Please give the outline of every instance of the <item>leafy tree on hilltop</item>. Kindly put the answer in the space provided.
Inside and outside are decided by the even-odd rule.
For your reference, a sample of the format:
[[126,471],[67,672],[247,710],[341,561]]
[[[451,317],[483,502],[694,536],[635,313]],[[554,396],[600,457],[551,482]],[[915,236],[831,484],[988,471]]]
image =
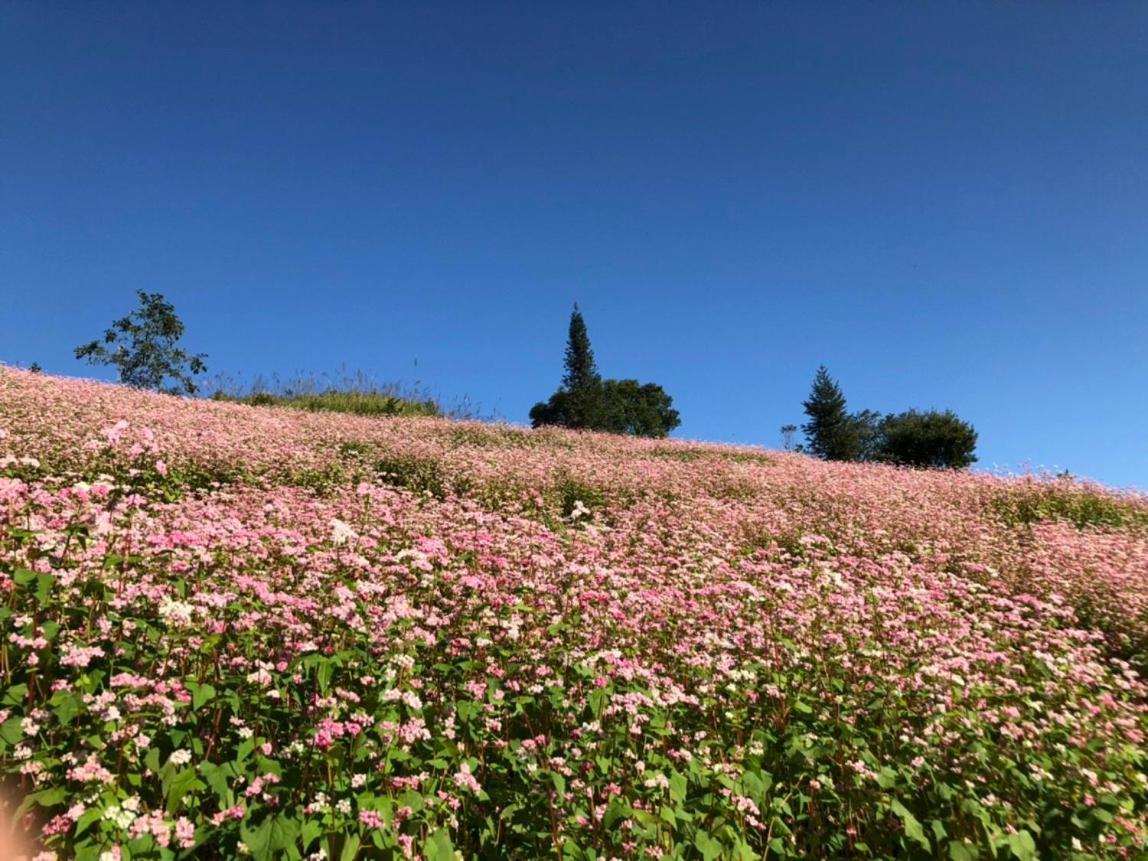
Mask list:
[[856,433],[858,449],[856,459],[862,461],[882,460],[883,430],[884,416],[878,411],[866,409],[851,415],[851,419]]
[[118,369],[120,381],[130,386],[175,394],[193,395],[198,390],[193,377],[207,370],[204,354],[191,355],[177,346],[184,332],[184,325],[175,312],[174,308],[161,294],[136,291],[141,306],[128,316],[115,321],[105,333],[102,343],[97,340],[75,348],[76,359],[87,359],[90,363],[112,365]]
[[570,318],[565,358],[565,370],[561,386],[547,401],[538,403],[529,411],[533,427],[552,425],[650,437],[664,437],[681,423],[679,414],[672,406],[672,398],[659,385],[651,383],[643,384],[634,379],[603,380],[597,369],[583,316],[576,304]]
[[962,420],[950,410],[921,412],[910,410],[897,415],[887,416],[881,424],[878,459],[896,464],[919,467],[964,469],[976,461],[975,451],[978,435],[972,425]]
[[846,410],[846,400],[839,386],[830,376],[826,367],[822,365],[818,369],[809,397],[804,403],[804,411],[810,420],[801,427],[807,438],[807,450],[816,456],[827,460],[848,461],[858,460],[861,449],[861,442],[857,422]]
[[672,406],[672,398],[656,383],[641,384],[635,379],[611,380],[602,382],[605,417],[603,429],[615,433],[649,437],[664,437],[680,424],[680,415]]

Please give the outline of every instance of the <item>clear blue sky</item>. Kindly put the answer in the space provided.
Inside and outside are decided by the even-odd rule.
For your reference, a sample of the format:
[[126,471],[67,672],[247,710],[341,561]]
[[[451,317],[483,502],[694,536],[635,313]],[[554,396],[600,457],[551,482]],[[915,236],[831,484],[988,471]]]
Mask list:
[[1116,485],[1148,484],[1148,4],[1136,3],[407,3],[4,3],[0,18],[0,359],[66,374],[102,375],[72,359],[70,350],[134,306],[134,289],[164,292],[188,323],[187,346],[209,353],[210,370],[246,374],[360,368],[385,380],[420,381],[448,402],[464,395],[515,422],[558,385],[569,307],[580,302],[602,372],[664,384],[685,418],[677,436],[778,446],[780,424],[801,421],[801,402],[821,361],[840,379],[852,408],[952,407],[981,431],[980,466],[1060,466]]

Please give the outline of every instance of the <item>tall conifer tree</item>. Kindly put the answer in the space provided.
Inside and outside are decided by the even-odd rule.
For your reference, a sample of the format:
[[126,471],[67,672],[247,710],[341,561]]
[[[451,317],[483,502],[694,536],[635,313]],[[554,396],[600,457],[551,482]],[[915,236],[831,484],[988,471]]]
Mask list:
[[830,376],[826,367],[822,365],[818,370],[808,399],[802,404],[809,421],[801,427],[807,438],[807,450],[817,456],[827,460],[856,461],[860,454],[860,442],[856,420],[846,411],[846,400],[839,386]]
[[575,304],[570,318],[565,356],[565,371],[562,384],[567,391],[574,392],[591,388],[600,381],[588,335],[586,324],[577,304]]

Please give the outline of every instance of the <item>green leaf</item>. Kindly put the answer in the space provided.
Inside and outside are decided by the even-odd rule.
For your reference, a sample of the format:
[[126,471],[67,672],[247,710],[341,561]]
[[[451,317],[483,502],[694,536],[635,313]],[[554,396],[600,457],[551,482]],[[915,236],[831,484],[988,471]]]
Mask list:
[[157,747],[152,746],[148,751],[144,759],[144,763],[148,770],[154,774],[158,774],[161,768],[160,759],[160,753]]
[[325,660],[318,666],[317,675],[317,679],[321,694],[326,695],[331,678],[335,669],[333,661],[329,660]]
[[53,575],[46,573],[38,573],[36,580],[36,598],[39,604],[44,605],[48,603],[52,587],[55,583],[55,579]]
[[4,722],[0,727],[0,740],[9,745],[15,745],[23,738],[22,719],[18,717],[13,717]]
[[198,768],[211,789],[215,791],[221,807],[231,807],[234,797],[228,784],[226,769],[209,762],[202,762]]
[[953,842],[948,845],[949,854],[951,861],[976,861],[977,853],[970,849],[965,844]]
[[448,832],[445,828],[438,828],[428,839],[424,845],[424,854],[427,861],[454,861],[454,848]]
[[241,837],[250,850],[255,861],[270,861],[274,858],[280,858],[285,852],[291,857],[299,857],[295,842],[300,832],[300,826],[297,820],[280,814],[265,819],[257,829],[251,830],[241,827]]
[[36,572],[23,568],[17,568],[11,577],[17,585],[24,586],[30,583],[36,579]]
[[353,861],[356,857],[361,844],[361,837],[355,833],[350,833],[346,835],[340,855],[340,861]]
[[688,784],[687,780],[685,776],[675,771],[670,777],[669,786],[670,797],[673,802],[678,803],[684,800],[687,792]]
[[309,819],[302,822],[300,830],[303,849],[306,851],[315,840],[320,837],[323,831],[322,823],[316,820]]
[[1015,833],[1010,834],[1008,838],[1008,843],[1012,855],[1020,861],[1034,861],[1037,857],[1035,841],[1030,833],[1023,829]]
[[189,683],[185,686],[192,692],[192,704],[193,710],[198,710],[204,705],[214,699],[216,692],[215,688],[211,684],[205,683],[201,684],[193,683]]
[[79,696],[72,692],[60,691],[55,694],[52,699],[53,708],[58,722],[62,725],[70,724],[81,710],[82,702]]
[[931,843],[925,834],[921,824],[912,813],[897,800],[891,802],[891,808],[901,821],[907,836],[918,843],[927,851],[931,851]]
[[62,803],[68,798],[67,789],[60,787],[55,787],[27,795],[22,802],[17,810],[16,817],[19,818],[32,809],[33,806],[52,807]]
[[695,837],[694,845],[701,853],[704,861],[711,861],[719,856],[722,850],[722,844],[703,831],[698,831]]

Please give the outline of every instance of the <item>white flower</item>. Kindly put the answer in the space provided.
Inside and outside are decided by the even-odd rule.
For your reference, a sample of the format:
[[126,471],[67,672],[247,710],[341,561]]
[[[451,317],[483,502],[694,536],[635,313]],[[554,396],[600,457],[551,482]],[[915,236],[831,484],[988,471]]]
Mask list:
[[189,603],[165,597],[158,610],[161,617],[170,624],[181,625],[190,624],[195,609],[193,605]]
[[177,750],[172,753],[169,760],[174,766],[182,766],[187,764],[191,760],[192,756],[191,752],[182,748],[181,750]]
[[357,537],[356,533],[348,524],[341,520],[337,519],[332,519],[331,524],[332,535],[331,540],[336,546],[340,546]]

